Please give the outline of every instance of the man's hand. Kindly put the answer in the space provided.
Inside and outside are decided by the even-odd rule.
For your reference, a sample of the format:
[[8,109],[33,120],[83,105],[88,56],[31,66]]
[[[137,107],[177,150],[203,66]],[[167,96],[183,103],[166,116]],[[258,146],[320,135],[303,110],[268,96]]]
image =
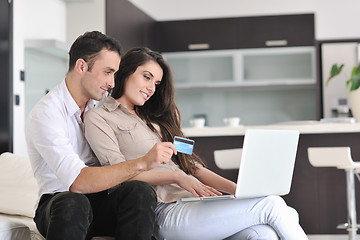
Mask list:
[[144,168],[147,170],[154,168],[160,164],[164,164],[168,163],[171,159],[172,155],[175,154],[176,156],[177,152],[175,146],[170,142],[158,142],[160,143],[156,143],[153,147],[142,159],[146,167]]

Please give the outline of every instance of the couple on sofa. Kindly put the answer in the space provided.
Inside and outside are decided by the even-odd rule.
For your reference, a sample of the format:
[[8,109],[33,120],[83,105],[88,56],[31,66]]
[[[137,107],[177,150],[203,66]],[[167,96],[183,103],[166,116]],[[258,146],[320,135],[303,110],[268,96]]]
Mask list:
[[[244,233],[252,231],[258,235],[257,239],[308,239],[299,224],[296,211],[286,205],[282,198],[275,196],[243,200],[220,200],[204,202],[177,202],[180,198],[194,196],[206,196],[219,195],[223,192],[234,194],[236,184],[206,169],[201,159],[197,156],[178,153],[172,142],[174,136],[183,136],[180,125],[180,114],[174,101],[174,85],[170,68],[161,55],[146,48],[133,48],[121,57],[120,44],[115,40],[97,31],[82,34],[73,44],[69,52],[69,69],[64,81],[42,98],[29,115],[26,125],[26,137],[31,164],[40,189],[40,198],[38,202],[34,220],[40,233],[48,239],[89,239],[94,236],[112,236],[118,239],[243,239]],[[105,96],[108,89],[112,89],[110,97]]]

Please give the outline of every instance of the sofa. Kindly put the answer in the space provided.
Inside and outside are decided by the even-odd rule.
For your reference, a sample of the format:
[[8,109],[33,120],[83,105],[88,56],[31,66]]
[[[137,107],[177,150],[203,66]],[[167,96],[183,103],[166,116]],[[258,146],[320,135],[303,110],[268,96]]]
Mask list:
[[[32,171],[29,159],[7,152],[0,154],[0,235],[0,240],[45,240],[45,238],[39,233],[33,220],[35,210],[34,208],[38,198],[38,187]],[[95,237],[91,240],[111,240],[114,238],[108,237]]]
[[[7,152],[0,154],[0,240],[45,240],[45,238],[39,233],[33,220],[34,214],[34,207],[38,198],[38,187],[32,171],[29,159]],[[242,230],[240,239],[257,240],[260,232],[260,235],[268,234],[265,239],[278,239],[275,232],[268,225],[260,225]],[[91,240],[110,240],[115,238],[107,237],[95,237]]]
[[38,198],[38,187],[31,168],[29,160],[27,158],[19,156],[7,152],[0,155],[0,192],[1,196],[0,205],[0,239],[9,240],[24,240],[28,239],[37,240],[42,240],[44,239],[38,231],[32,218],[34,217],[34,207]]

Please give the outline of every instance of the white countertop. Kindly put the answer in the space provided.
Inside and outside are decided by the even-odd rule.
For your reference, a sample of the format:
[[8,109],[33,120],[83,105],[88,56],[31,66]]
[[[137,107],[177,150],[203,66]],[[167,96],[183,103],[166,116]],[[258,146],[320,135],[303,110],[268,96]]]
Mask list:
[[343,133],[360,132],[360,123],[323,123],[319,121],[295,121],[293,122],[289,122],[270,125],[247,126],[231,127],[214,127],[192,128],[182,128],[183,132],[186,137],[197,137],[220,136],[241,136],[245,134],[246,129],[290,129],[299,130],[301,134],[310,134],[333,133]]

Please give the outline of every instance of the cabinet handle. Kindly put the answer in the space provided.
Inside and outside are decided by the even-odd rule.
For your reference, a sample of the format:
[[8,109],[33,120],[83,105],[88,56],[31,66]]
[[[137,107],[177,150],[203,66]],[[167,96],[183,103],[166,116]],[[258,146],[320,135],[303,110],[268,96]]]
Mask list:
[[211,46],[207,43],[201,43],[199,44],[189,44],[188,47],[189,50],[194,50],[209,49],[210,47]]
[[287,40],[269,40],[265,42],[265,45],[268,46],[286,46],[288,44]]

